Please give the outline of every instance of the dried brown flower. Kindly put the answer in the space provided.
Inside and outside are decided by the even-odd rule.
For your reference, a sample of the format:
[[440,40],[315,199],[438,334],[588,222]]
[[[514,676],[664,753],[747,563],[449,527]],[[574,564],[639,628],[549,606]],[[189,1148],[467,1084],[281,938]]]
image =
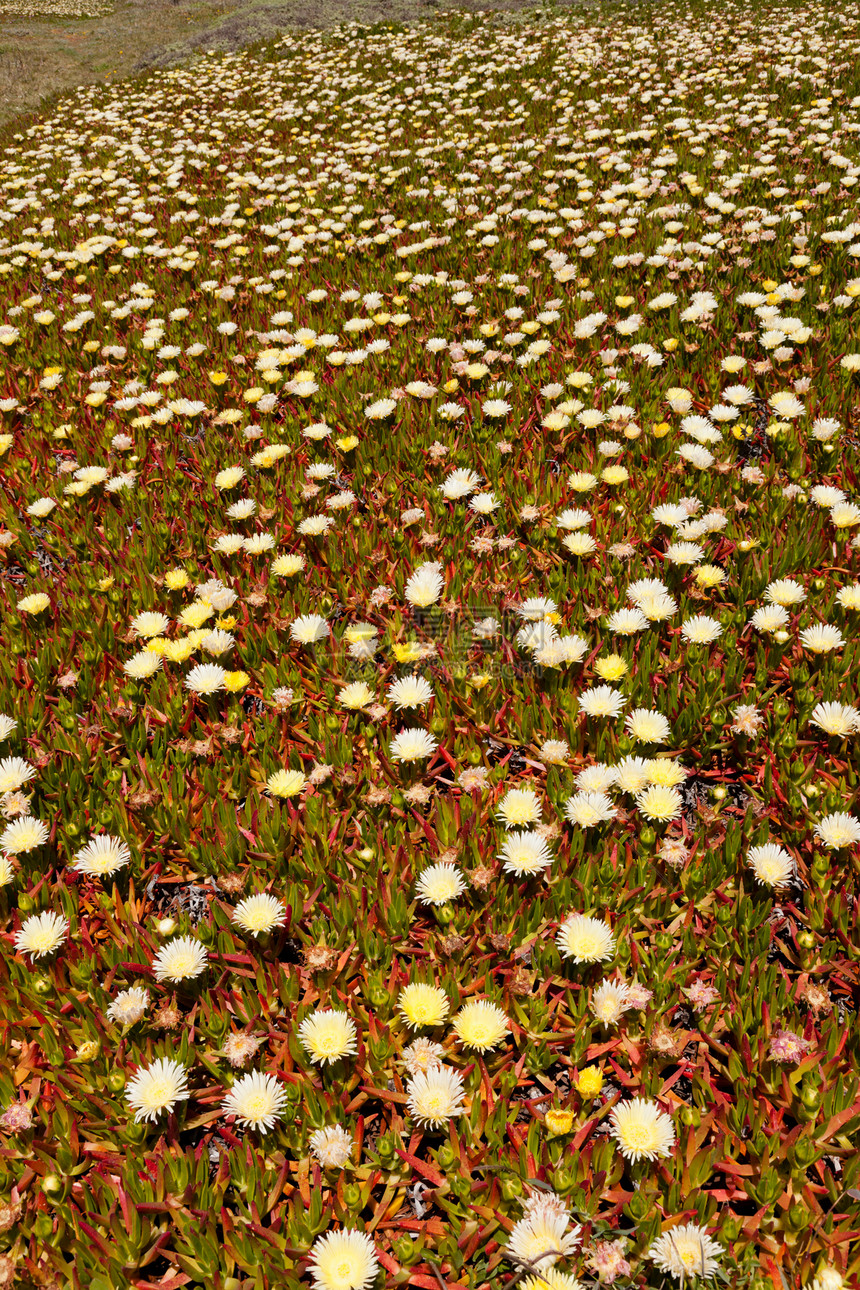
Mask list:
[[133,810],[138,810],[144,807],[153,805],[160,800],[160,795],[157,791],[138,789],[128,799],[128,805]]
[[662,1023],[654,1029],[647,1044],[652,1051],[668,1058],[676,1059],[681,1056],[688,1041],[687,1032],[673,1031]]
[[[10,1105],[0,1118],[0,1128],[9,1133],[15,1133],[28,1130],[33,1124],[32,1108],[26,1102],[18,1102]],[[4,1230],[1,1226],[0,1230]]]
[[509,993],[516,997],[520,998],[528,996],[532,991],[535,979],[535,973],[529,971],[522,967],[517,967],[511,974],[508,980],[508,987]]
[[153,1015],[152,1021],[155,1026],[164,1030],[172,1030],[178,1027],[182,1019],[182,1015],[175,1005],[175,1001],[163,1000]]
[[417,783],[404,792],[404,798],[411,803],[416,804],[426,804],[431,798],[435,790],[431,786]]
[[304,956],[305,965],[310,972],[322,972],[332,970],[337,960],[337,955],[336,951],[321,943],[306,949]]
[[820,1012],[828,1014],[832,1011],[832,1003],[830,995],[825,986],[810,981],[806,985],[800,996],[807,1005],[816,1015]]
[[253,1056],[264,1041],[261,1037],[254,1036],[247,1033],[230,1033],[225,1042],[223,1051],[227,1059],[234,1068],[240,1068]]

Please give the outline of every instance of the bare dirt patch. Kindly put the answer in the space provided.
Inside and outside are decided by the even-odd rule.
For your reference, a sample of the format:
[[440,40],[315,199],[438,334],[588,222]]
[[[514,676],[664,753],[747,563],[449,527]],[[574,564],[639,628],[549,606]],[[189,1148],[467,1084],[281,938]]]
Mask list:
[[96,18],[75,19],[0,15],[0,123],[37,108],[46,97],[86,83],[118,79],[158,67],[174,66],[205,50],[233,50],[273,38],[285,30],[328,27],[352,20],[365,24],[408,24],[452,9],[509,12],[537,9],[541,0],[369,0],[287,0],[284,4],[265,0],[224,0],[220,4],[199,0],[120,0],[113,12]]

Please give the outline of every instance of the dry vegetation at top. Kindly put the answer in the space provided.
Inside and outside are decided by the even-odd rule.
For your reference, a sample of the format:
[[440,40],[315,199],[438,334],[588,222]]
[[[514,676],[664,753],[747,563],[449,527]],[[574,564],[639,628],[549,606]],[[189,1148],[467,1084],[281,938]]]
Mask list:
[[[365,24],[399,24],[455,9],[476,10],[482,6],[469,0],[220,0],[123,0],[112,6],[109,0],[5,0],[0,6],[0,124],[36,108],[46,97],[88,82],[118,79],[156,67],[172,66],[208,49],[233,50],[273,38],[287,29],[328,28],[349,19]],[[536,0],[488,0],[483,8],[501,13],[536,9]],[[73,17],[74,12],[98,16]]]

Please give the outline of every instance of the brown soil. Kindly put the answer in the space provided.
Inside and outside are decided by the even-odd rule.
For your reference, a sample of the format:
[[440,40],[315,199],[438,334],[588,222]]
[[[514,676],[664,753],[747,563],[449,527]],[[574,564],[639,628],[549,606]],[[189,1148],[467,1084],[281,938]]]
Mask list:
[[209,49],[230,50],[273,38],[285,30],[329,27],[351,19],[366,24],[408,24],[444,11],[488,9],[509,13],[537,8],[541,0],[286,0],[282,3],[264,0],[118,0],[114,14],[88,19],[19,18],[0,14],[0,123],[37,108],[45,97],[85,83],[118,79],[153,68],[174,65]]

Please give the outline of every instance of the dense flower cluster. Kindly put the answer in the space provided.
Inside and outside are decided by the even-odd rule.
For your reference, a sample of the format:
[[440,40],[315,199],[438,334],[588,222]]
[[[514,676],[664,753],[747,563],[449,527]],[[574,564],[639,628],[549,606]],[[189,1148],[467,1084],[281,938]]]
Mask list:
[[765,1],[668,10],[655,26],[640,5],[493,17],[456,15],[413,28],[292,35],[257,53],[214,54],[123,87],[86,87],[6,138],[0,170],[0,567],[3,577],[0,743],[0,908],[5,1036],[0,1075],[0,1283],[91,1286],[292,1285],[358,1290],[376,1283],[578,1290],[577,1276],[643,1286],[656,1276],[837,1290],[856,1269],[856,1058],[860,551],[856,456],[860,368],[860,6],[810,3],[791,17]]

